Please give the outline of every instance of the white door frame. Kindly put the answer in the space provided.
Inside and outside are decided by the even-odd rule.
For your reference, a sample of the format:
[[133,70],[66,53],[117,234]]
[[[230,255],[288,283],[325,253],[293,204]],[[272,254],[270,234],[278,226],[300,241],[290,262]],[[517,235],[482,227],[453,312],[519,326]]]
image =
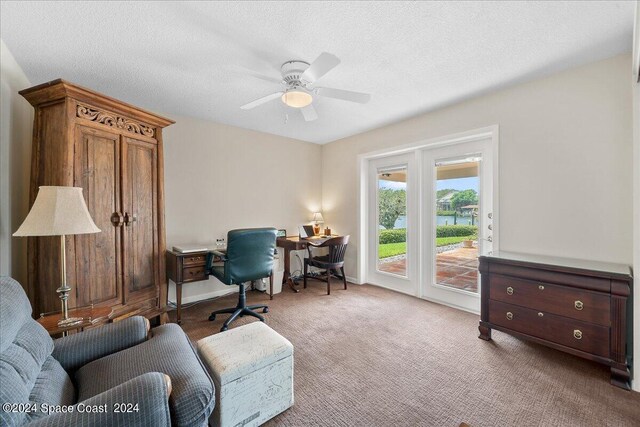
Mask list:
[[[498,232],[498,227],[494,224],[493,219],[489,219],[489,214],[493,218],[493,160],[492,146],[491,139],[487,137],[482,139],[438,147],[432,147],[422,150],[423,180],[422,193],[420,199],[424,204],[421,213],[422,228],[423,232],[421,253],[422,253],[421,297],[428,300],[478,314],[480,310],[480,283],[478,279],[478,292],[474,293],[435,283],[436,264],[435,237],[436,224],[435,209],[435,192],[436,174],[435,165],[436,161],[477,156],[481,157],[478,174],[480,181],[480,208],[478,214],[478,255],[486,255],[495,250],[493,243],[494,231]],[[493,229],[487,228],[490,223]]]
[[[392,148],[378,150],[358,155],[358,178],[359,182],[358,225],[358,232],[357,245],[358,249],[356,279],[357,283],[366,283],[367,278],[366,274],[368,254],[367,244],[368,210],[369,197],[368,193],[369,183],[369,160],[397,154],[413,153],[418,156],[421,149],[438,147],[461,143],[481,140],[489,138],[491,140],[493,163],[493,252],[498,251],[500,243],[499,226],[499,128],[498,124],[486,127],[449,135],[417,141]],[[422,168],[419,161],[416,175],[420,183],[422,183]],[[421,253],[415,254],[420,260]],[[421,230],[415,230],[422,236]],[[422,277],[422,271],[419,271],[419,277]]]
[[[367,281],[376,285],[412,295],[419,295],[420,276],[417,267],[419,263],[419,229],[420,225],[419,212],[419,193],[420,187],[417,172],[417,159],[415,153],[406,153],[375,158],[368,161],[369,173],[368,199],[370,203],[368,210],[366,231],[369,235],[367,253],[369,257],[367,261],[368,268],[366,273]],[[379,228],[378,191],[378,173],[380,169],[390,168],[406,166],[407,173],[406,192],[406,228],[407,232],[406,241],[406,276],[404,276],[378,270],[378,232]]]

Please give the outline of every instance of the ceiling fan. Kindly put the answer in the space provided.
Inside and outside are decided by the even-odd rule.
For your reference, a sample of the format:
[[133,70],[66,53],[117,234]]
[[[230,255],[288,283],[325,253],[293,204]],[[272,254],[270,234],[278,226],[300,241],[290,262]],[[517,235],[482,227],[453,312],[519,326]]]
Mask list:
[[310,64],[304,61],[296,60],[286,61],[281,68],[283,90],[262,97],[239,107],[244,110],[249,110],[273,100],[280,98],[283,103],[290,107],[300,109],[305,121],[312,121],[317,119],[317,114],[313,104],[314,96],[321,96],[359,103],[368,103],[372,95],[364,93],[331,88],[312,86],[315,82],[326,74],[340,63],[340,59],[329,53],[323,52],[317,59]]

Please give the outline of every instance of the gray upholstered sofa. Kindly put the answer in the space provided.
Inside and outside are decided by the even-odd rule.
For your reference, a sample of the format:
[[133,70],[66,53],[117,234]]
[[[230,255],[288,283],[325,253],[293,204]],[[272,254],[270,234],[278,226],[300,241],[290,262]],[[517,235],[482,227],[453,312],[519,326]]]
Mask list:
[[[0,426],[24,425],[43,426],[205,426],[215,404],[214,386],[183,331],[176,324],[168,324],[153,329],[149,338],[147,323],[143,317],[135,317],[52,341],[44,328],[31,318],[31,306],[20,284],[11,278],[1,277],[0,282],[0,411]],[[171,391],[164,374],[170,378]],[[47,414],[47,411],[65,411]]]

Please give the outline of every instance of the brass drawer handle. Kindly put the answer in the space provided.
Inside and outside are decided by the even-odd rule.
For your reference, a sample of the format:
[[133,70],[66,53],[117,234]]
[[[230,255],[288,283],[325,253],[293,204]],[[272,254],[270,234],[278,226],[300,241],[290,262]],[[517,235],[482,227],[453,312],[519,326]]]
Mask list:
[[579,330],[577,329],[573,331],[573,334],[574,338],[579,340],[582,339],[582,332]]
[[508,312],[506,313],[506,317],[508,320],[512,320],[513,318],[513,314],[512,312]]
[[538,317],[543,317],[544,315],[544,313],[540,312],[538,312]]
[[538,285],[538,289],[542,291],[543,290],[546,288],[542,285]]
[[506,293],[509,295],[513,295],[514,291],[514,289],[510,286],[506,288]]
[[574,302],[574,306],[576,310],[583,310],[584,306],[583,302],[579,300],[578,300]]

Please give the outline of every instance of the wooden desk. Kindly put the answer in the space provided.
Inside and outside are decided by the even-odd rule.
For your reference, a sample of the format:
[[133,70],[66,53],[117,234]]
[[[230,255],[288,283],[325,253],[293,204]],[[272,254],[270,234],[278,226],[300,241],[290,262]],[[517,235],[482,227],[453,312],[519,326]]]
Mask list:
[[78,330],[82,331],[85,327],[93,326],[104,323],[110,322],[109,317],[112,311],[112,307],[94,307],[90,306],[68,310],[68,316],[82,318],[82,322],[64,327],[58,327],[58,321],[63,317],[61,313],[42,314],[37,320],[47,331],[51,335],[63,334],[64,335],[71,330]]
[[208,251],[204,251],[188,253],[184,253],[167,250],[166,255],[166,270],[167,278],[175,282],[176,286],[176,304],[177,308],[176,323],[181,324],[182,284],[192,282],[205,280],[209,279],[206,270],[206,260]]
[[294,292],[298,293],[300,290],[296,287],[297,285],[291,277],[290,262],[290,252],[293,250],[302,250],[307,248],[307,244],[311,241],[318,244],[333,237],[339,237],[335,235],[326,236],[315,238],[310,240],[302,239],[297,236],[277,237],[276,246],[284,249],[284,272],[282,282],[283,286],[286,283]]
[[[176,323],[180,325],[181,321],[182,287],[183,283],[187,283],[199,281],[208,280],[209,275],[206,270],[206,261],[209,250],[189,253],[183,253],[170,250],[166,250],[166,277],[176,283]],[[223,262],[220,257],[214,256],[213,262]],[[273,298],[273,289],[271,288],[269,293],[272,300]],[[227,249],[225,248],[220,248],[216,250]]]

